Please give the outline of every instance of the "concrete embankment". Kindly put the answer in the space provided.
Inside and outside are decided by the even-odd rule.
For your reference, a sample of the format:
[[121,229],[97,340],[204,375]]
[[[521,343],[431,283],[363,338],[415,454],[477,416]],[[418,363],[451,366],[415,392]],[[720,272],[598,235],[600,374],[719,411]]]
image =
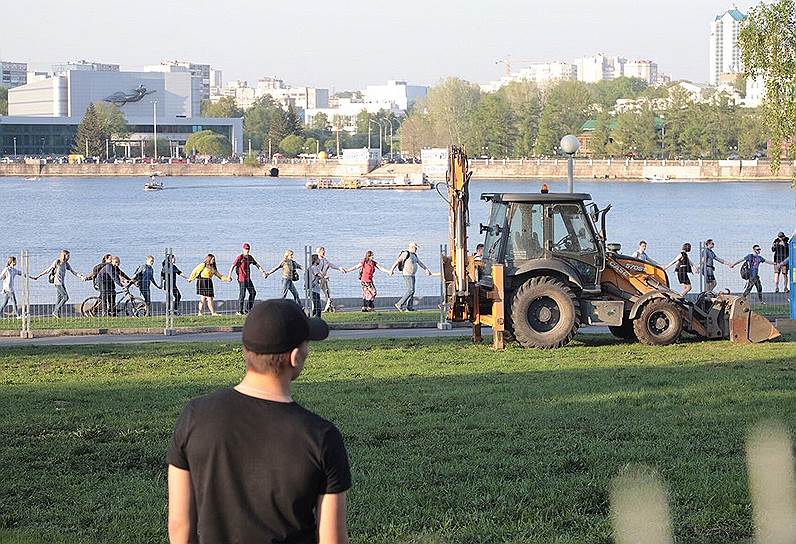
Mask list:
[[[319,161],[305,160],[252,167],[241,164],[70,164],[0,164],[0,176],[31,177],[76,177],[147,176],[155,172],[168,176],[231,176],[266,177],[272,168],[278,168],[280,177],[295,177],[304,178],[357,176],[380,177],[392,177],[423,172],[423,166],[419,164],[395,164],[385,165],[368,172],[367,165],[341,164],[334,160]],[[575,175],[577,179],[640,180],[654,176],[667,177],[674,181],[757,181],[790,180],[795,168],[793,162],[783,163],[778,174],[772,173],[769,161],[678,161],[600,160],[580,159],[575,162]],[[471,160],[474,179],[562,179],[566,177],[566,160],[544,160],[530,159],[508,160]]]

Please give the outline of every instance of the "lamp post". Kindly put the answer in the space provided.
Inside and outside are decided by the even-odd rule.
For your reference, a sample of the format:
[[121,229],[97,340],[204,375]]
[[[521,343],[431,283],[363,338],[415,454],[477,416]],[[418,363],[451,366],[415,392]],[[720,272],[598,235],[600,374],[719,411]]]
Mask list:
[[[391,117],[386,117],[386,121],[389,125],[390,131],[389,150],[391,160],[393,157],[393,142],[394,138],[393,125],[393,120]],[[399,126],[400,128],[400,124],[399,122]]]
[[157,141],[157,103],[156,99],[153,103],[153,136],[154,134],[153,144],[154,152],[153,150],[154,162],[157,162],[158,158]]
[[574,193],[574,156],[580,147],[580,143],[576,136],[570,134],[563,137],[560,142],[561,151],[568,156],[567,169],[567,193]]
[[[385,129],[380,120],[373,120],[369,119],[369,123],[377,124],[379,127],[379,147],[378,145],[379,153],[379,161],[381,161],[382,153],[382,144],[383,138],[382,133],[382,129]],[[370,127],[369,129],[369,149],[370,147]]]
[[17,138],[15,137],[13,137],[13,144],[14,156],[16,160],[17,154]]

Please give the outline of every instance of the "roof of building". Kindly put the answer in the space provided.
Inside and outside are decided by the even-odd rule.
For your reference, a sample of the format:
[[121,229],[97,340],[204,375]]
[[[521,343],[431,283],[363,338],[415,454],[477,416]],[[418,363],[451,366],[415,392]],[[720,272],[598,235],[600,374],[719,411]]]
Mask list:
[[733,8],[719,15],[717,15],[715,20],[717,21],[723,18],[725,14],[729,14],[735,21],[743,21],[747,16],[736,8]]

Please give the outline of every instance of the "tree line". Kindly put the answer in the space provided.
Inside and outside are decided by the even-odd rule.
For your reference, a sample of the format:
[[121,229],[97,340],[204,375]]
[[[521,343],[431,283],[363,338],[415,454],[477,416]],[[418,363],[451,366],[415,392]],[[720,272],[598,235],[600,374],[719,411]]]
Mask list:
[[[592,84],[572,81],[565,81],[541,88],[532,82],[512,82],[495,92],[485,93],[476,85],[457,78],[449,78],[430,90],[426,99],[415,104],[401,125],[401,144],[405,153],[417,155],[423,147],[445,147],[454,143],[464,144],[471,156],[509,157],[551,156],[556,154],[561,137],[567,134],[581,134],[584,124],[592,120],[590,154],[597,158],[634,156],[640,158],[721,158],[734,153],[749,159],[766,146],[766,132],[763,120],[758,110],[736,106],[727,94],[716,93],[705,102],[694,102],[687,91],[677,84],[653,87],[636,78],[619,78]],[[617,109],[617,99],[628,99],[635,102]]]

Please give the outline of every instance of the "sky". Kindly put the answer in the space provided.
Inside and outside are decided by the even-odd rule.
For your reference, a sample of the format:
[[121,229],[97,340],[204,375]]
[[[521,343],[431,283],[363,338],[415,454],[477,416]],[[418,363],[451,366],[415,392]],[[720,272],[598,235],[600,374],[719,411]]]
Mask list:
[[[273,1],[269,0],[29,0],[20,3],[3,0],[0,9],[0,59],[30,63],[34,69],[50,69],[54,63],[80,59],[121,64],[123,69],[136,69],[170,59],[207,63],[223,71],[224,81],[242,79],[254,84],[259,77],[275,76],[292,84],[325,87],[337,91],[359,89],[391,79],[407,80],[410,84],[432,85],[450,75],[481,83],[501,77],[504,66],[495,62],[510,55],[515,71],[528,63],[571,59],[600,52],[634,59],[648,58],[657,62],[661,71],[675,78],[703,82],[708,79],[709,22],[718,14],[733,7],[732,0],[408,0]],[[756,2],[738,1],[736,6],[744,12]]]

